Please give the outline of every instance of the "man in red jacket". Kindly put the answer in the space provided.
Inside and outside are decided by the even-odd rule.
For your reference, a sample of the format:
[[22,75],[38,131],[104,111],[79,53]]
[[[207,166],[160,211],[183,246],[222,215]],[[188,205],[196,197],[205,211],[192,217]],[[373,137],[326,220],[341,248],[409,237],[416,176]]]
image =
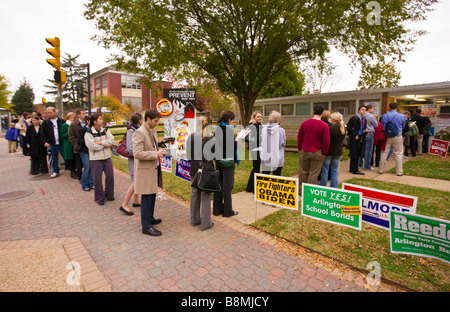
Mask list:
[[314,117],[301,124],[298,134],[298,149],[300,154],[299,165],[299,194],[301,195],[303,183],[315,184],[319,184],[318,177],[321,171],[324,158],[328,153],[330,142],[330,135],[329,126],[324,122],[321,119],[324,109],[322,105],[315,105],[313,111]]

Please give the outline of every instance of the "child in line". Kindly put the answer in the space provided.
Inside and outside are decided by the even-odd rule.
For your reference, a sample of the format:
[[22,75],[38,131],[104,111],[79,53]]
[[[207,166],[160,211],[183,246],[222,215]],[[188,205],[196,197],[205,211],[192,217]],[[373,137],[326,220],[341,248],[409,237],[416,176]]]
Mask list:
[[9,153],[15,153],[16,151],[16,144],[18,136],[18,133],[14,123],[10,123],[9,125],[9,129],[7,131],[5,135],[5,138],[8,142],[8,147]]

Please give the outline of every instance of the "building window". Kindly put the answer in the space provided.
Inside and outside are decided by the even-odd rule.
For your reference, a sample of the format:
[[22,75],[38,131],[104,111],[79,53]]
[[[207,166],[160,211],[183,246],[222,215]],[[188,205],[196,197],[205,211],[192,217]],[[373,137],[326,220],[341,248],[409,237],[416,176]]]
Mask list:
[[140,90],[141,88],[141,84],[140,79],[141,81],[141,77],[137,76],[129,75],[122,75],[121,78],[121,82],[122,88],[127,89],[136,89]]
[[95,88],[97,91],[100,90],[100,78],[98,77],[99,78],[95,78]]
[[309,102],[304,102],[302,103],[296,103],[296,115],[299,116],[310,115],[312,114],[311,107],[311,103]]
[[280,109],[280,105],[278,104],[272,104],[270,105],[265,105],[264,108],[264,116],[269,116],[272,111],[278,111],[279,113]]
[[129,105],[133,108],[137,110],[141,110],[142,108],[142,98],[138,97],[134,97],[122,96],[122,104],[127,105]]
[[355,113],[356,101],[354,100],[350,100],[352,101],[334,101],[332,102],[331,111],[336,111],[340,112],[343,116],[348,115],[354,115]]
[[102,83],[102,89],[106,89],[107,87],[107,76],[106,74],[101,77]]
[[289,116],[294,114],[294,104],[282,104],[281,107],[281,114],[284,116]]

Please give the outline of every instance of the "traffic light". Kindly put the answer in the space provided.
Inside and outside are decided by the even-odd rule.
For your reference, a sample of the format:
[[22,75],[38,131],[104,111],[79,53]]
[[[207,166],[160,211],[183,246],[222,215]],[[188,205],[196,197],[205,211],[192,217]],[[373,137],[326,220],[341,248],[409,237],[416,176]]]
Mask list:
[[46,51],[51,55],[55,58],[53,59],[47,59],[47,62],[55,68],[59,70],[61,66],[60,55],[60,41],[58,37],[54,37],[56,38],[46,38],[47,43],[48,43],[54,47],[52,48],[47,48]]
[[58,85],[59,84],[64,84],[66,81],[66,72],[64,70],[56,69],[54,72],[54,83]]

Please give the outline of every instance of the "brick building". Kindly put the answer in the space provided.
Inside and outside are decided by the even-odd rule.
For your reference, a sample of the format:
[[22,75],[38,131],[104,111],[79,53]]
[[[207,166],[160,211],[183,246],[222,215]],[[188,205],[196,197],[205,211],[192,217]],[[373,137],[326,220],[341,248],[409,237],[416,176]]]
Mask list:
[[156,103],[163,97],[163,89],[171,87],[172,83],[168,82],[152,81],[150,89],[143,83],[144,79],[149,79],[144,76],[139,74],[132,74],[116,70],[114,66],[109,66],[90,74],[91,100],[95,99],[95,97],[103,95],[112,95],[124,104],[131,103],[132,107],[137,111],[144,111],[150,108],[154,108]]

